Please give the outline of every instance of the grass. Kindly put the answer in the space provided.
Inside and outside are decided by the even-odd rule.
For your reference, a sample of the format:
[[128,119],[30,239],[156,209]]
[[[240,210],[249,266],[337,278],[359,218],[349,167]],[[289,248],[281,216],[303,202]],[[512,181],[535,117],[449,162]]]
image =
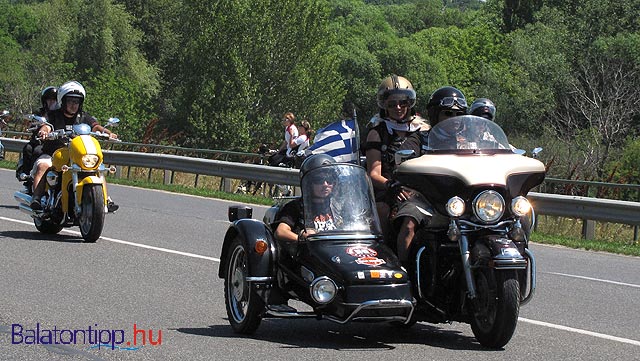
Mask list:
[[[633,227],[628,225],[597,222],[596,227],[596,240],[581,240],[581,220],[547,216],[539,216],[536,230],[532,236],[532,241],[538,243],[559,245],[571,248],[606,252],[634,256],[640,256],[640,244],[633,241]],[[207,177],[177,172],[173,174],[173,184],[168,185],[164,184],[164,172],[160,170],[153,170],[130,167],[122,167],[122,174],[128,174],[130,179],[109,176],[108,181],[113,184],[118,184],[150,189],[155,189],[173,192],[234,201],[241,203],[257,204],[270,206],[274,203],[272,199],[267,197],[228,193],[220,190],[220,179],[216,177]],[[4,160],[0,162],[1,168],[15,169],[16,161]]]

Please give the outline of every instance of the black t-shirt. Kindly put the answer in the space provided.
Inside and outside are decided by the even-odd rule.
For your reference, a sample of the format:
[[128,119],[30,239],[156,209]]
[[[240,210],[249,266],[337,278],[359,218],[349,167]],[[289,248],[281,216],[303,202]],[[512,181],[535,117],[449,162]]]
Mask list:
[[[280,223],[284,223],[291,227],[291,228],[294,233],[298,233],[304,229],[304,224],[302,198],[298,198],[285,204],[281,210],[278,218],[272,225],[274,231]],[[333,216],[333,212],[329,202],[325,202],[310,210],[313,220],[315,231],[324,231],[336,229],[336,222]]]
[[[75,116],[70,118],[65,116],[62,109],[57,109],[47,113],[49,122],[54,126],[54,130],[64,129],[71,130],[72,125],[83,123],[87,124],[92,128],[98,124],[97,120],[86,112],[80,112]],[[62,140],[50,140],[43,143],[43,152],[50,155],[65,144]]]

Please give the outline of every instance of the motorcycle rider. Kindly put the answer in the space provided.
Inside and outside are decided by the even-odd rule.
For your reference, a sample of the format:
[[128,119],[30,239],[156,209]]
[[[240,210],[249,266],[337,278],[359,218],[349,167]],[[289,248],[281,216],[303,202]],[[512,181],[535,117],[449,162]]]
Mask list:
[[[395,165],[395,153],[399,150],[413,150],[420,155],[422,132],[427,132],[430,128],[424,119],[415,114],[416,93],[410,81],[404,77],[393,74],[382,80],[377,92],[377,102],[379,109],[379,113],[371,119],[364,149],[367,161],[367,170],[374,187],[377,208],[385,236],[393,225],[398,228],[397,243],[397,250],[400,261],[406,263],[408,244],[413,237],[414,231],[417,224],[411,213],[416,210],[414,200],[421,197],[417,194],[403,188],[392,178]],[[397,213],[391,215],[391,210],[397,209]]]
[[494,121],[496,112],[496,108],[494,104],[490,99],[484,98],[478,98],[473,102],[469,108],[469,114],[483,117],[492,121]]
[[[337,179],[331,168],[327,166],[327,169],[320,172],[314,172],[311,180],[311,194],[306,196],[311,197],[313,209],[308,209],[304,210],[307,214],[307,218],[311,217],[314,225],[314,229],[305,229],[304,215],[303,210],[303,202],[302,198],[298,198],[285,204],[279,214],[278,219],[273,223],[274,234],[276,238],[285,248],[289,249],[291,254],[296,254],[290,250],[296,249],[296,244],[306,233],[331,230],[336,229],[336,223],[340,221],[333,209],[331,202],[331,196]],[[332,157],[326,154],[314,154],[305,159],[301,165],[299,174],[301,179],[310,171],[314,169],[336,163]]]
[[[16,172],[17,179],[21,181],[26,180],[27,176],[26,173],[30,172],[33,166],[33,162],[42,154],[42,143],[40,139],[38,139],[38,131],[33,131],[30,140],[23,148],[21,161],[18,166]],[[59,108],[59,105],[57,101],[57,88],[54,86],[47,86],[40,93],[41,107],[33,113],[42,117],[47,118],[47,113]]]
[[[49,133],[59,129],[70,129],[74,124],[85,123],[91,126],[92,131],[99,131],[109,134],[111,139],[117,139],[117,134],[113,133],[99,124],[95,118],[82,110],[82,107],[86,94],[84,87],[78,82],[74,81],[69,81],[60,86],[57,93],[57,100],[61,107],[47,113],[48,120],[51,125],[47,124],[42,125],[37,131],[38,138],[45,140]],[[44,142],[42,149],[43,153],[36,161],[31,172],[34,181],[33,186],[33,193],[31,207],[34,210],[42,210],[40,199],[44,191],[45,185],[43,178],[44,174],[52,165],[52,155],[58,149],[64,146],[63,140],[48,140]]]

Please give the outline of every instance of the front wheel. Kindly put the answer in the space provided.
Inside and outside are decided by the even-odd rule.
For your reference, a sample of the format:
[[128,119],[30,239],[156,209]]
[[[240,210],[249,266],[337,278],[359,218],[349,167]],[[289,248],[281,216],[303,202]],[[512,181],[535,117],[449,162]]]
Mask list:
[[34,224],[37,230],[42,233],[45,234],[55,234],[59,233],[62,229],[63,228],[61,225],[48,221],[42,220],[38,218],[34,218]]
[[264,303],[252,288],[250,284],[247,280],[248,275],[248,251],[240,238],[236,238],[229,247],[231,251],[226,262],[225,279],[224,285],[225,289],[225,302],[228,318],[234,332],[242,334],[253,334],[261,322],[262,313],[264,309]]
[[515,272],[509,271],[497,271],[487,268],[480,268],[475,274],[477,298],[473,303],[471,322],[471,327],[474,335],[481,345],[491,348],[501,348],[508,343],[515,331],[519,312],[519,285]]
[[79,224],[82,237],[85,242],[91,243],[96,242],[101,235],[104,223],[105,209],[104,198],[102,185],[96,184],[98,185],[85,185],[82,194],[81,212],[79,216]]

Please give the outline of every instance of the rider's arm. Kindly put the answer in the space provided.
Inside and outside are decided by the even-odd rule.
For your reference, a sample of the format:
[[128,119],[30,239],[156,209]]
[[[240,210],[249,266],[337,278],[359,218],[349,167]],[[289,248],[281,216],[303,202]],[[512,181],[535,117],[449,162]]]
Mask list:
[[292,231],[292,228],[287,224],[283,222],[279,223],[275,231],[275,237],[280,240],[285,241],[289,241],[293,242],[298,240],[298,235]]
[[380,190],[385,189],[385,183],[389,180],[382,175],[382,161],[381,156],[382,154],[380,148],[375,146],[377,144],[381,144],[381,140],[378,132],[371,130],[367,136],[367,148],[366,153],[367,169],[370,177],[375,188]]
[[52,126],[48,124],[44,124],[39,128],[37,133],[39,138],[43,138],[47,136],[50,132],[53,132],[53,126]]

